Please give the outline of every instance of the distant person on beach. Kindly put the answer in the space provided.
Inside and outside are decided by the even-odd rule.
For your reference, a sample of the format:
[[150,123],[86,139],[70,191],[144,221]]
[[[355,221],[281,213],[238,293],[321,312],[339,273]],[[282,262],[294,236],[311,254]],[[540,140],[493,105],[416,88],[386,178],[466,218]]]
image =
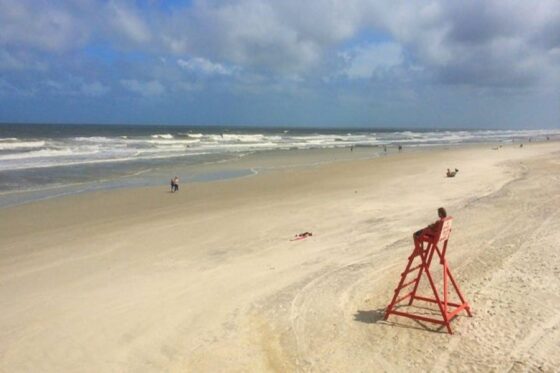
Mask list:
[[350,148],[351,152],[353,152],[354,148],[354,147],[352,144]]
[[398,145],[398,151],[401,152],[402,150],[402,145]]
[[179,179],[176,175],[173,180],[174,192],[177,192],[179,189]]
[[170,184],[171,190],[171,192],[174,192],[175,190],[175,185],[174,178],[171,178]]
[[387,152],[387,146],[385,145],[383,145],[383,149],[386,154]]
[[453,171],[451,171],[448,167],[446,174],[447,177],[455,177],[459,170],[457,169],[456,169]]
[[444,207],[440,207],[437,211],[439,219],[435,222],[431,224],[424,228],[417,231],[413,234],[414,243],[416,248],[420,248],[421,241],[434,237],[442,223],[442,220],[447,217],[447,213]]

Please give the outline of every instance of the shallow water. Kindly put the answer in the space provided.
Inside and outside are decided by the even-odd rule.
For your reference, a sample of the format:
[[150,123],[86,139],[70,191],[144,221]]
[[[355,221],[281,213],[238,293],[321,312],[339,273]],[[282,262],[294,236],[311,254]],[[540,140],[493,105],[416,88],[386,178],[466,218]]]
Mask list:
[[[438,146],[453,146],[486,142],[505,144],[509,143],[560,137],[560,131],[547,130],[519,131],[441,130],[363,129],[301,129],[143,126],[59,125],[1,124],[0,129],[0,207],[68,194],[103,189],[167,185],[169,179],[176,175],[184,183],[209,181],[250,175],[268,167],[290,167],[298,163],[301,150],[306,152],[306,160],[301,164],[306,166],[348,158],[373,157],[394,153],[399,145],[407,150]],[[250,158],[252,163],[240,162]]]

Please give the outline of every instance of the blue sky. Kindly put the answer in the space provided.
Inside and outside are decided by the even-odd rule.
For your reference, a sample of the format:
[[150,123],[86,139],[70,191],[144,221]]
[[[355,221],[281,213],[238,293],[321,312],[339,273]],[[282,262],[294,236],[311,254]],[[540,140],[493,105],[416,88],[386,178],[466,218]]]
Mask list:
[[534,2],[504,1],[376,1],[354,0],[265,1],[251,0],[205,1],[91,1],[0,0],[0,122],[115,123],[367,127],[518,128],[560,128],[560,3],[556,0]]

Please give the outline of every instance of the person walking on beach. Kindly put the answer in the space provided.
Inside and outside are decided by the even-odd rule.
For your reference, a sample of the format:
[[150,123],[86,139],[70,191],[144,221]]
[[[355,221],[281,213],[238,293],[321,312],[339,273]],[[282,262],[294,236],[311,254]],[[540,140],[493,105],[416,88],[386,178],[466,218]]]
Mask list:
[[402,145],[398,145],[398,151],[401,152],[402,150]]
[[174,178],[171,178],[170,184],[171,190],[171,192],[174,192],[175,188],[175,185]]
[[176,175],[173,180],[173,188],[174,192],[177,192],[179,189],[179,179]]

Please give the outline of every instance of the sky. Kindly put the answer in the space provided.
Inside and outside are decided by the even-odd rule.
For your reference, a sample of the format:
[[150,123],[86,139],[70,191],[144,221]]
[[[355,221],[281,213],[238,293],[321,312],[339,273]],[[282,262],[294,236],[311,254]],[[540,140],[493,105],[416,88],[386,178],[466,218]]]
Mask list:
[[530,129],[560,127],[560,1],[426,0],[256,0],[188,1],[0,0],[0,122],[18,122],[281,126]]

